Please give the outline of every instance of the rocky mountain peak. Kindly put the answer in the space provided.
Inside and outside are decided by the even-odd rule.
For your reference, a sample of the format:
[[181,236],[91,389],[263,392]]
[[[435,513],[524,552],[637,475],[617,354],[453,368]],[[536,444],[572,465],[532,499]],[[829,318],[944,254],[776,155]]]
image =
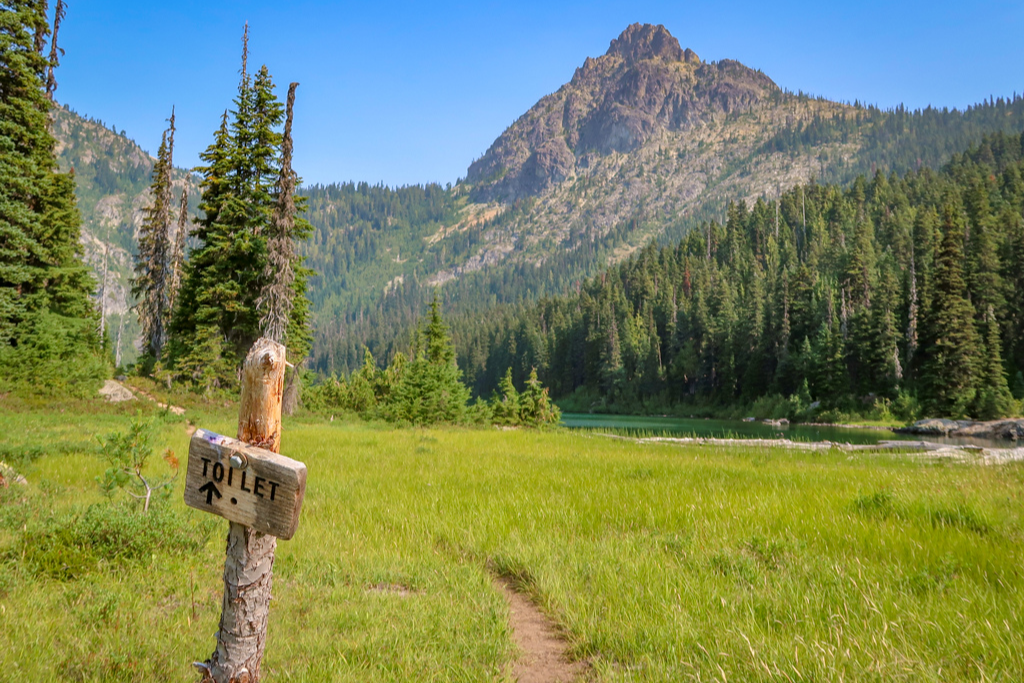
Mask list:
[[682,61],[694,63],[701,62],[691,49],[682,49],[678,40],[662,25],[641,24],[635,23],[626,28],[616,39],[612,40],[606,54],[620,56],[627,61],[632,62],[648,59],[661,59],[667,61]]
[[725,115],[749,109],[779,88],[766,76],[729,59],[714,63],[703,63],[692,50],[684,49],[663,25],[633,24],[612,41],[606,55],[586,59],[567,84],[539,101],[496,140],[486,154],[471,165],[467,174],[475,201],[511,202],[525,197],[541,195],[592,167],[595,161],[616,154],[633,154],[667,134],[681,133]]

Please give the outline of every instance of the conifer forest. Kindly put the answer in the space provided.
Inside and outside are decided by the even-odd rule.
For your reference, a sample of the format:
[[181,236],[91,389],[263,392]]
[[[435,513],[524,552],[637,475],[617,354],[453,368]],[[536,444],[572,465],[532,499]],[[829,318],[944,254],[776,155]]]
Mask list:
[[[304,186],[292,163],[298,82],[283,97],[267,66],[254,67],[245,26],[237,88],[196,167],[184,173],[175,166],[176,113],[172,107],[154,159],[134,235],[127,240],[84,230],[75,187],[91,222],[107,191],[129,192],[138,185],[139,165],[129,166],[117,183],[113,156],[85,170],[60,171],[61,160],[90,140],[69,110],[55,108],[60,24],[67,12],[61,0],[50,18],[43,3],[21,2],[4,5],[3,202],[0,356],[5,384],[75,391],[114,372],[132,373],[205,395],[234,388],[244,353],[260,335],[283,341],[296,362],[289,374],[289,405],[339,409],[419,422],[425,420],[418,398],[397,413],[391,390],[425,385],[441,421],[490,420],[495,405],[539,386],[572,410],[636,413],[740,412],[760,401],[776,402],[791,420],[812,420],[880,409],[906,420],[925,416],[995,418],[1017,414],[1024,395],[1024,179],[1024,98],[994,98],[964,110],[888,110],[790,93],[742,65],[708,66],[692,53],[658,52],[657,39],[679,44],[661,28],[631,26],[591,68],[568,85],[607,90],[609,80],[680,60],[713,87],[723,72],[753,93],[720,121],[731,136],[674,152],[639,141],[609,182],[583,172],[563,190],[522,185],[505,197],[516,167],[500,145],[533,118],[514,123],[458,184],[390,187],[360,183]],[[725,167],[696,205],[674,210],[668,186],[687,181],[687,163],[714,147]],[[804,180],[757,193],[743,188],[765,159],[777,165],[810,163]],[[619,193],[618,183],[651,192],[604,225],[583,207]],[[117,327],[108,313],[110,248],[131,258]],[[564,192],[568,213],[552,224],[547,192]],[[95,239],[104,245],[102,268],[82,251]],[[755,142],[734,151],[726,145],[752,130]],[[716,100],[708,100],[706,117],[716,122]],[[481,175],[481,163],[505,170]]]
[[1013,414],[1024,395],[1024,322],[1020,304],[1024,299],[1024,135],[997,134],[957,155],[938,172],[927,169],[889,176],[857,177],[849,188],[814,184],[794,187],[776,200],[729,204],[723,221],[708,221],[675,246],[650,246],[626,261],[580,284],[578,291],[517,310],[462,337],[460,362],[480,392],[494,386],[508,366],[523,374],[533,367],[558,398],[578,393],[595,403],[625,412],[683,404],[751,402],[770,394],[795,398],[794,418],[817,402],[823,410],[845,408],[876,398],[896,402],[908,417],[919,414],[996,418]]

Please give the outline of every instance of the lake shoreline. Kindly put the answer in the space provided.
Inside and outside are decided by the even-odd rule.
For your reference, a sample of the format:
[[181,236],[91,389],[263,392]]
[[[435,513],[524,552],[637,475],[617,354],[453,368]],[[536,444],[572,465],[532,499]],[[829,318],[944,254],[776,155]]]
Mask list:
[[871,425],[856,424],[834,423],[806,422],[795,422],[791,424],[808,427],[822,427],[842,429],[857,429],[896,432],[900,427],[893,426]]
[[[718,420],[707,418],[683,418],[668,416],[629,416],[610,414],[562,413],[562,425],[571,429],[583,429],[617,433],[633,437],[677,437],[737,439],[782,439],[798,442],[825,442],[859,444],[876,444],[883,441],[911,441],[915,438],[887,426],[825,423],[793,423],[746,420]],[[989,448],[1005,448],[1010,444],[1002,439],[987,439],[972,435],[958,435],[928,434],[929,440],[940,444]]]
[[996,465],[1024,461],[1024,447],[993,448],[970,445],[945,444],[927,441],[882,441],[875,444],[853,444],[828,441],[812,442],[792,441],[788,439],[732,439],[689,437],[632,437],[598,432],[593,436],[629,441],[639,444],[666,444],[684,446],[705,446],[731,448],[758,447],[788,449],[816,452],[826,452],[834,449],[845,452],[878,453],[889,453],[895,455],[920,456],[947,459],[966,463],[984,465]]

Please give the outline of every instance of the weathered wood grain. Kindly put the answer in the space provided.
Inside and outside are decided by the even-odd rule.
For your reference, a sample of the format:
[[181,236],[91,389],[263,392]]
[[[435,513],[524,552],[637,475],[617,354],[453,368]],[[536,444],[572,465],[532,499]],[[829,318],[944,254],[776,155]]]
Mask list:
[[[251,446],[235,439],[199,428],[190,441],[184,498],[188,505],[285,540],[291,539],[297,530],[306,481],[306,466],[302,463],[265,449]],[[237,469],[231,462],[232,456],[244,458],[245,466]]]
[[[224,592],[216,648],[209,660],[196,666],[203,672],[203,683],[259,683],[267,635],[267,629],[277,537],[233,520],[229,526],[224,572]],[[279,450],[281,423],[281,404],[286,356],[285,347],[269,339],[261,338],[254,343],[243,364],[238,439],[247,444],[275,452]]]

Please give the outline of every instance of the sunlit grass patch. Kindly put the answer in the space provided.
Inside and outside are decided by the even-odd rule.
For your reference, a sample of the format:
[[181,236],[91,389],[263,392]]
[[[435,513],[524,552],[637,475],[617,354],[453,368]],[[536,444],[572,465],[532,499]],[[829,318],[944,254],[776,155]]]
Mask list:
[[[317,681],[500,681],[513,654],[504,599],[493,587],[494,576],[507,577],[557,623],[575,658],[588,660],[595,681],[752,680],[949,681],[1024,679],[1024,572],[1020,560],[1024,467],[987,467],[909,460],[898,456],[636,443],[568,432],[478,429],[400,429],[304,417],[286,422],[281,451],[307,463],[310,475],[299,531],[292,541],[279,543],[266,665],[267,680]],[[0,416],[0,429],[20,428],[6,448],[25,449],[29,488],[7,490],[0,505],[0,671],[17,671],[26,680],[194,680],[188,662],[209,656],[219,614],[225,522],[184,508],[178,488],[167,512],[178,526],[139,528],[138,541],[120,542],[135,520],[77,526],[89,508],[106,505],[93,480],[103,468],[92,437],[122,428],[132,413],[22,413]],[[82,547],[91,533],[103,539],[75,575],[45,569],[54,548]],[[160,440],[183,457],[188,442],[183,423],[165,422]],[[214,412],[200,426],[232,434],[234,415]],[[25,533],[53,530],[38,547],[39,561],[26,550]],[[199,534],[207,522],[217,529],[207,540]]]

